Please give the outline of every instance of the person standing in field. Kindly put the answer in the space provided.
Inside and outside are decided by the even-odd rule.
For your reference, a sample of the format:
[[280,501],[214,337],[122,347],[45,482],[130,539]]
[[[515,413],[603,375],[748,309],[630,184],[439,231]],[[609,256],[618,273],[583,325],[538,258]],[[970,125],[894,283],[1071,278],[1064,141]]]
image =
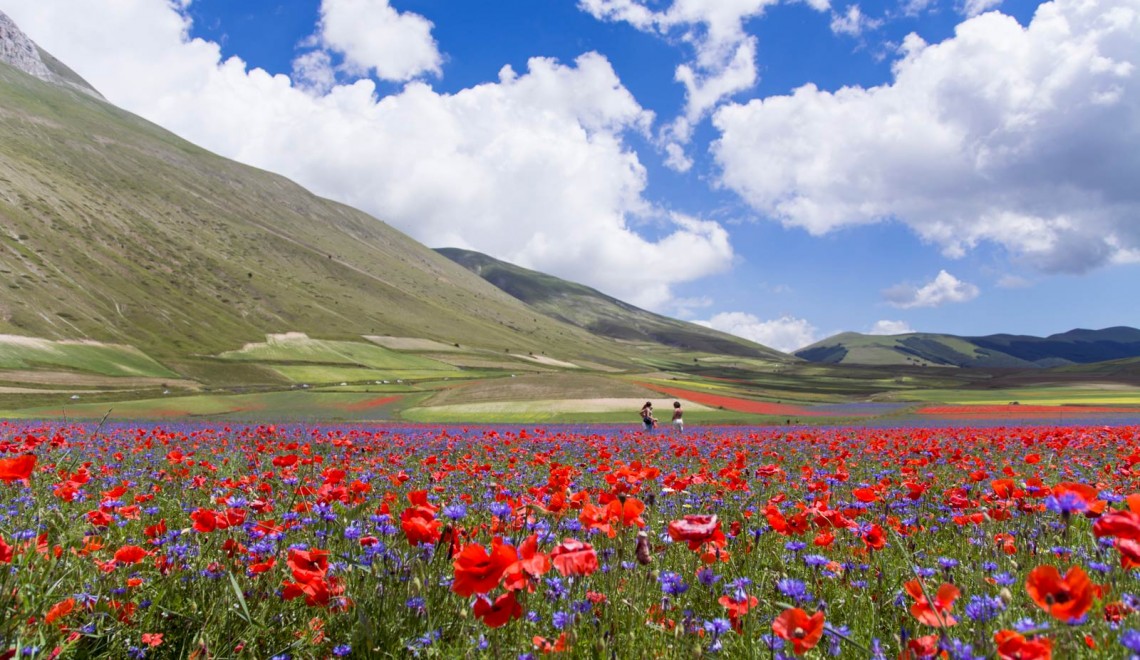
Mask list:
[[656,427],[657,420],[653,415],[652,403],[648,400],[642,407],[640,412],[643,424],[644,430],[649,431]]
[[675,433],[684,433],[683,411],[680,401],[674,401],[673,408],[674,408],[672,416],[672,425]]

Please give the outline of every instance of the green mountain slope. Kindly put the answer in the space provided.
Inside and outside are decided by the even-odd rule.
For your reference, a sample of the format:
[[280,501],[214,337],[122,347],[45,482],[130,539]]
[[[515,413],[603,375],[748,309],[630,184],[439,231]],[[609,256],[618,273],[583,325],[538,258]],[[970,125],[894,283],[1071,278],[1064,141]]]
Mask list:
[[963,337],[941,334],[919,333],[887,336],[841,333],[795,352],[797,356],[813,362],[836,364],[897,365],[999,368],[1048,368],[1074,364],[1087,364],[1140,357],[1140,330],[1126,327],[1114,327],[1101,330],[1078,329],[1045,337],[1001,334],[978,337]]
[[1000,351],[1009,355],[1032,362],[1053,361],[1082,364],[1129,358],[1140,356],[1140,329],[1118,326],[1100,330],[1076,329],[1042,338],[1030,336],[996,335],[968,338],[975,344],[984,348]]
[[442,248],[437,251],[548,317],[577,326],[595,334],[621,340],[656,343],[680,349],[736,356],[788,360],[787,355],[764,346],[724,333],[697,325],[651,313],[609,296],[589,287],[508,263],[478,252],[453,248]]
[[53,64],[68,84],[49,84],[0,63],[0,333],[58,340],[90,339],[137,347],[156,359],[222,353],[265,338],[266,333],[302,332],[331,339],[378,335],[409,336],[524,353],[544,351],[565,358],[584,357],[608,363],[625,363],[620,348],[579,328],[539,315],[463,268],[364,213],[315,196],[286,179],[216,156],[78,89],[82,80]]

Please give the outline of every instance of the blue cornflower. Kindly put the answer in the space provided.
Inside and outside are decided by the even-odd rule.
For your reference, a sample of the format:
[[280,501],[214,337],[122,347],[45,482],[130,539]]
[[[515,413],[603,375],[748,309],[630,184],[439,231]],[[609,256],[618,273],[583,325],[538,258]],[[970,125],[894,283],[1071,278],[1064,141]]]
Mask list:
[[871,654],[872,652],[871,660],[887,660],[887,657],[885,653],[882,649],[881,642],[878,638],[873,638],[871,644]]
[[1128,629],[1123,632],[1120,637],[1119,640],[1122,645],[1134,654],[1140,654],[1140,631],[1133,629]]
[[342,644],[334,647],[332,651],[333,655],[337,657],[344,657],[349,655],[352,650],[351,646],[346,644]]
[[986,660],[986,655],[975,654],[971,645],[956,639],[949,639],[946,648],[953,660]]
[[1016,579],[1008,573],[1003,572],[993,576],[994,583],[1000,586],[1009,586],[1015,583]]
[[721,618],[716,618],[709,621],[705,621],[703,625],[704,629],[710,633],[715,637],[718,637],[731,629],[731,624],[727,619]]
[[986,622],[996,618],[999,614],[1005,610],[1005,604],[1000,597],[981,595],[974,595],[965,606],[965,613],[972,620],[980,622]]
[[679,574],[671,571],[664,571],[659,575],[658,580],[664,593],[673,596],[679,596],[689,589],[689,585],[685,584]]
[[697,573],[698,582],[703,586],[707,587],[711,587],[721,579],[711,568],[703,567]]
[[467,506],[463,503],[455,503],[444,506],[441,512],[442,516],[453,521],[457,521],[463,519],[468,514]]
[[785,549],[792,552],[798,552],[806,548],[807,544],[802,541],[790,541],[785,543]]
[[804,555],[803,560],[806,565],[810,567],[816,567],[825,566],[831,562],[828,558],[821,555],[814,554]]
[[805,584],[801,581],[790,578],[783,578],[777,582],[777,590],[786,597],[791,599],[797,604],[810,601],[812,597],[808,592]]
[[840,625],[832,628],[825,628],[824,631],[829,643],[829,653],[833,656],[838,656],[841,652],[841,643],[842,639],[850,636],[850,628],[844,625]]
[[1016,632],[1023,633],[1047,628],[1049,627],[1048,623],[1038,623],[1028,618],[1026,618],[1014,623],[1012,627]]
[[773,634],[762,634],[760,638],[767,648],[776,651],[782,650],[785,644],[783,639]]
[[545,580],[547,597],[553,600],[559,600],[563,598],[568,594],[568,590],[561,578],[557,577],[545,578]]
[[552,616],[552,624],[556,629],[561,630],[573,623],[573,615],[567,612],[561,611],[556,611]]
[[1067,517],[1073,513],[1079,513],[1084,512],[1087,508],[1087,503],[1074,493],[1070,492],[1064,492],[1059,497],[1051,495],[1045,498],[1044,503],[1047,509]]

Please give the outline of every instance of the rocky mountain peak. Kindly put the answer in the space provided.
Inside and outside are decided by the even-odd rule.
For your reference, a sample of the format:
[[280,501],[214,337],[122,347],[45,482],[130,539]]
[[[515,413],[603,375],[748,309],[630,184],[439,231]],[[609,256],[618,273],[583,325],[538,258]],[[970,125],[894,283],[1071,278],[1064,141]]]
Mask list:
[[15,23],[7,15],[0,11],[0,60],[28,74],[49,82],[58,82],[55,76],[44,62],[35,43],[23,33]]
[[7,64],[21,71],[44,81],[78,90],[102,99],[100,94],[89,84],[75,73],[42,49],[26,35],[10,17],[0,10],[0,62]]

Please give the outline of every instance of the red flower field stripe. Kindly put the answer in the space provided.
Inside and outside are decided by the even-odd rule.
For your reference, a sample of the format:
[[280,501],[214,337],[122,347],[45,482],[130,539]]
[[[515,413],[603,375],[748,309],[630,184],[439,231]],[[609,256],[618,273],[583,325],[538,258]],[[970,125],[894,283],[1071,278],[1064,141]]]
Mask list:
[[692,402],[708,406],[722,408],[730,411],[769,415],[783,415],[808,416],[818,414],[813,412],[808,408],[785,404],[776,404],[701,392],[673,387],[667,387],[647,382],[637,382],[636,384],[668,395],[685,399]]
[[1061,405],[1054,406],[1044,405],[1000,404],[983,404],[981,405],[958,405],[928,406],[917,409],[916,414],[934,416],[996,418],[1015,416],[1036,417],[1063,414],[1140,414],[1140,408],[1134,407]]
[[400,400],[402,396],[387,396],[368,399],[343,406],[343,409],[347,411],[359,411],[366,410],[386,405]]

